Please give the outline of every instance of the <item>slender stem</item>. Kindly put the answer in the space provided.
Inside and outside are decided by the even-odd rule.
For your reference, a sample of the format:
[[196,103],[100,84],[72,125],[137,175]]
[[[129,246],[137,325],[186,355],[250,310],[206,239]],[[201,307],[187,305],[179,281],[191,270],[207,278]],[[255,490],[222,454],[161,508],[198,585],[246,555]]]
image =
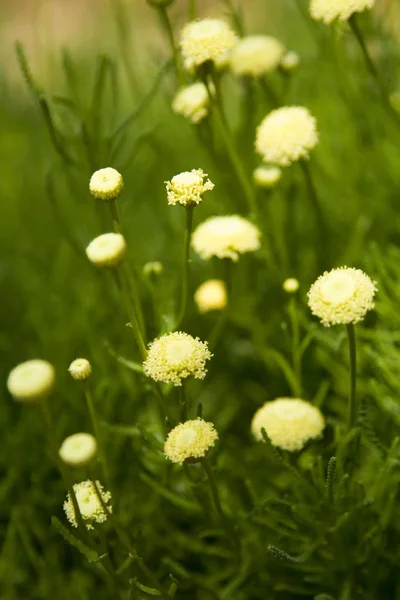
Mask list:
[[370,55],[361,30],[359,26],[357,17],[354,13],[349,20],[350,27],[359,45],[363,55],[366,66],[371,76],[374,80],[382,97],[382,99],[388,112],[395,121],[398,126],[400,126],[400,120],[399,116],[390,103],[388,90],[381,78],[378,70]]
[[232,289],[232,269],[233,263],[231,259],[223,259],[225,270],[225,282],[227,297],[227,301],[226,305],[219,316],[209,336],[209,347],[212,352],[218,341],[226,323],[228,319],[230,304]]
[[201,462],[209,483],[211,494],[215,508],[220,518],[224,525],[226,525],[226,516],[223,510],[216,482],[213,471],[207,459],[203,458]]
[[277,93],[275,91],[266,77],[259,79],[260,86],[262,89],[265,95],[270,102],[274,107],[278,107],[282,103],[279,98]]
[[191,21],[195,20],[196,16],[196,0],[189,0],[189,20]]
[[99,453],[99,457],[102,464],[105,481],[108,489],[112,489],[110,474],[110,470],[109,470],[105,452],[104,449],[102,436],[99,421],[95,407],[92,393],[88,384],[85,384],[84,392],[86,400],[92,423],[93,428],[97,442]]
[[121,270],[119,266],[115,266],[112,270],[116,284],[121,295],[125,310],[129,319],[130,323],[142,360],[145,360],[147,356],[147,350],[143,339],[138,320],[137,314],[133,305],[127,289],[126,282],[124,281],[122,268]]
[[157,7],[160,17],[163,26],[166,32],[172,52],[175,69],[176,74],[179,85],[184,85],[184,78],[183,73],[181,68],[179,52],[176,44],[172,27],[165,5]]
[[181,302],[180,309],[175,328],[176,330],[184,319],[186,313],[189,291],[189,276],[190,254],[190,246],[193,223],[193,216],[194,206],[187,206],[185,210],[186,214],[186,222],[184,238],[182,273],[182,283]]
[[289,302],[289,307],[288,307],[291,323],[292,345],[292,358],[293,370],[297,379],[300,393],[302,389],[301,372],[301,355],[299,351],[300,341],[300,332],[298,316],[297,311],[297,305],[296,300],[293,296]]
[[180,413],[180,422],[184,423],[187,419],[187,403],[186,392],[185,388],[184,383],[180,386],[179,391]]
[[113,227],[115,233],[121,233],[121,228],[119,216],[117,208],[116,201],[114,200],[110,202],[108,202],[112,219]]
[[239,12],[235,7],[232,0],[224,0],[225,3],[231,14],[233,22],[238,33],[240,37],[243,37],[245,34],[242,16]]
[[349,345],[350,371],[350,388],[348,412],[348,430],[352,429],[356,424],[358,409],[356,398],[356,373],[357,369],[356,352],[356,337],[354,324],[351,323],[346,326]]
[[[308,189],[311,202],[313,206],[316,220],[320,249],[318,255],[321,269],[323,270],[325,263],[329,263],[327,243],[328,239],[328,231],[325,220],[311,172],[311,171],[307,162],[301,159],[300,165],[304,175]],[[323,248],[325,252],[321,252]]]

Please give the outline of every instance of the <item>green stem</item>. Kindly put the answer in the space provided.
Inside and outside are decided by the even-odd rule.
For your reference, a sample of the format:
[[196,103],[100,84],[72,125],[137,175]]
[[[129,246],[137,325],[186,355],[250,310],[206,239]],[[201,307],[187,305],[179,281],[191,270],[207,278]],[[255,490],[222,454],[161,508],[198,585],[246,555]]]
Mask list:
[[185,82],[183,73],[181,68],[179,52],[176,44],[172,27],[167,11],[166,6],[160,6],[156,8],[158,9],[161,21],[167,35],[172,52],[176,75],[179,85],[183,85]]
[[324,265],[329,263],[327,243],[328,239],[328,229],[326,225],[324,215],[320,203],[309,165],[305,160],[301,160],[300,165],[304,175],[308,189],[311,202],[314,210],[318,232],[318,236],[320,247],[325,249],[324,254],[322,251],[318,253],[321,270],[324,270]]
[[97,442],[99,453],[99,457],[102,464],[105,482],[108,489],[112,490],[110,474],[106,457],[106,454],[104,450],[102,435],[98,418],[96,410],[94,404],[93,396],[90,389],[88,384],[85,384],[84,392],[87,405],[90,415],[94,432]]
[[189,276],[190,254],[190,246],[193,223],[193,216],[194,206],[187,206],[185,210],[186,214],[186,224],[184,238],[183,254],[182,277],[182,286],[180,311],[176,322],[175,329],[179,329],[178,328],[184,319],[186,313],[189,291]]
[[180,387],[179,390],[180,415],[180,422],[182,423],[186,421],[187,421],[187,406],[186,391],[183,383]]
[[296,378],[298,382],[298,386],[300,393],[301,398],[302,385],[301,376],[301,354],[299,350],[300,344],[300,332],[298,316],[297,311],[297,304],[295,298],[291,298],[289,302],[289,306],[288,308],[291,322],[292,344],[292,358],[293,370],[295,374]]
[[117,287],[121,295],[122,301],[130,323],[142,360],[144,361],[147,356],[147,351],[140,328],[136,311],[132,303],[126,283],[124,280],[123,273],[119,266],[116,266],[112,271]]
[[259,79],[260,86],[264,93],[266,97],[272,105],[274,108],[280,106],[278,105],[282,104],[277,94],[266,77]]
[[116,201],[114,200],[110,202],[108,202],[112,219],[113,227],[115,233],[121,233],[121,228],[119,216],[117,208]]
[[233,263],[231,259],[223,259],[223,263],[225,268],[225,281],[227,297],[227,303],[221,313],[218,317],[216,322],[208,337],[210,350],[213,351],[218,341],[226,323],[228,319],[230,304],[231,295],[232,289],[232,269]]
[[196,16],[196,0],[189,0],[189,20],[191,21],[195,20]]
[[226,525],[226,517],[222,507],[218,490],[215,479],[213,470],[210,465],[207,459],[203,458],[201,462],[209,483],[211,494],[216,511],[224,526]]
[[356,398],[356,373],[357,369],[356,352],[356,337],[354,324],[351,323],[346,325],[349,347],[350,369],[350,392],[349,396],[348,419],[348,430],[352,429],[356,423],[358,410]]

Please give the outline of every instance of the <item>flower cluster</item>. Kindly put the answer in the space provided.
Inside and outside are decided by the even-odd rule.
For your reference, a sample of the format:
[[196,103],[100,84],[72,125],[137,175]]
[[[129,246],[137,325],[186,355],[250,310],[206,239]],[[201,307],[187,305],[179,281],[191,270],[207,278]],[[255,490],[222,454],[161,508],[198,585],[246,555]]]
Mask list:
[[238,215],[210,217],[198,226],[194,232],[192,238],[192,245],[194,249],[202,258],[207,260],[214,256],[221,259],[230,259],[236,262],[240,254],[255,251],[260,248],[260,241],[261,233],[259,229],[249,221]]
[[191,65],[198,66],[208,61],[216,61],[233,48],[237,41],[236,35],[225,21],[217,19],[205,19],[191,22],[186,25],[181,32],[180,45],[185,63]]
[[309,9],[312,17],[316,20],[320,20],[328,24],[337,19],[341,21],[345,21],[349,19],[351,15],[357,12],[362,12],[363,10],[372,8],[376,0],[335,0],[334,2],[331,0],[311,0]]
[[178,203],[184,206],[187,206],[199,204],[202,200],[202,194],[214,188],[214,184],[208,179],[205,179],[209,176],[201,170],[203,169],[194,169],[190,171],[186,171],[174,176],[170,181],[165,182],[167,191],[168,204],[173,205]]
[[227,305],[227,292],[225,283],[221,280],[213,279],[205,282],[198,287],[195,293],[194,299],[198,308],[201,313],[218,310],[222,310]]
[[319,318],[324,326],[339,324],[354,324],[362,320],[368,311],[374,309],[374,296],[377,290],[376,284],[360,269],[341,267],[322,274],[311,287],[308,293],[308,302],[312,313]]
[[201,417],[193,420],[189,420],[183,423],[180,423],[169,433],[164,446],[164,452],[167,458],[174,463],[181,464],[186,461],[195,462],[205,456],[210,449],[215,443],[218,438],[218,434],[213,424],[205,421]]
[[237,75],[244,75],[256,77],[260,77],[273,70],[278,67],[285,51],[283,44],[274,37],[262,35],[254,35],[246,37],[239,41],[232,51],[230,57],[230,66],[233,73]]
[[207,372],[205,364],[212,356],[208,348],[207,342],[203,342],[198,338],[194,338],[188,334],[183,332],[173,332],[160,337],[153,341],[149,346],[147,357],[143,364],[144,373],[156,381],[167,383],[172,383],[176,386],[182,386],[182,379],[192,376],[197,379],[204,379]]
[[210,101],[208,92],[206,86],[201,82],[198,82],[183,88],[177,93],[172,102],[172,110],[177,114],[181,115],[192,122],[193,124],[197,124],[208,115],[208,110]]
[[[112,506],[107,505],[111,500],[111,492],[105,491],[99,481],[96,481],[96,488],[92,480],[87,480],[73,485],[73,489],[82,519],[86,524],[87,530],[94,529],[93,523],[102,523],[106,521],[108,517],[108,513],[112,513]],[[78,522],[72,499],[69,493],[63,507],[67,517],[73,527],[78,527]],[[99,493],[102,499],[102,503],[99,497]]]

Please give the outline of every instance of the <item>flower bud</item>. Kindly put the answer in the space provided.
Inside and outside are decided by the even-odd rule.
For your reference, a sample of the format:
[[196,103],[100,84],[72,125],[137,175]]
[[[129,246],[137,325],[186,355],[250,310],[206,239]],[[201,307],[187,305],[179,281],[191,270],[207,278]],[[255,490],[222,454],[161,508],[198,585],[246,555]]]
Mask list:
[[85,380],[89,378],[92,372],[92,368],[90,362],[86,359],[82,358],[78,358],[73,361],[70,365],[68,369],[71,375],[74,380]]
[[122,192],[124,184],[122,176],[118,171],[110,167],[98,170],[93,174],[90,180],[89,187],[91,194],[96,198],[108,202],[116,200]]
[[94,264],[100,267],[112,267],[118,264],[124,257],[126,253],[126,245],[124,237],[118,233],[106,233],[97,237],[90,243],[86,249],[86,253],[90,261]]
[[7,388],[14,399],[23,402],[32,402],[39,401],[47,397],[51,392],[55,383],[55,371],[53,366],[45,360],[36,359],[24,362],[15,367],[10,373],[7,382]]
[[87,465],[93,460],[97,453],[97,443],[93,435],[86,433],[77,433],[66,438],[63,442],[59,450],[59,456],[63,462],[73,467],[81,467]]

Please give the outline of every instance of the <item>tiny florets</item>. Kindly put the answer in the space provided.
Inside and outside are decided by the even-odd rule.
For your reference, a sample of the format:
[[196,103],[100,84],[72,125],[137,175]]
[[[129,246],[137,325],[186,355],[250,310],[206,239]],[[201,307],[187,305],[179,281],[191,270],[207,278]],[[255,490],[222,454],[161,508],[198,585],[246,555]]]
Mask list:
[[253,172],[253,177],[255,184],[259,187],[268,189],[276,186],[279,182],[282,176],[282,172],[280,168],[275,166],[261,166],[256,168]]
[[87,359],[83,358],[78,358],[73,361],[70,365],[68,370],[74,380],[85,380],[89,378],[92,372],[92,368],[90,363]]
[[292,51],[288,51],[287,53],[283,55],[282,60],[281,58],[280,66],[283,70],[284,71],[289,73],[297,69],[300,63],[300,57],[296,52]]
[[260,77],[273,70],[278,67],[285,50],[283,44],[274,37],[262,35],[253,35],[245,37],[239,41],[233,49],[230,56],[230,64],[232,72],[237,75],[244,75]]
[[95,457],[97,453],[97,442],[93,435],[86,433],[77,433],[66,438],[63,442],[59,450],[59,455],[62,461],[67,464],[74,467],[80,467],[89,464]]
[[205,179],[209,176],[201,170],[203,169],[194,169],[190,171],[186,171],[174,176],[170,181],[165,182],[167,191],[168,204],[173,205],[178,203],[184,206],[187,206],[199,204],[202,200],[202,194],[214,188],[214,184],[208,179]]
[[164,452],[166,457],[173,462],[181,464],[187,461],[192,462],[196,462],[205,456],[210,449],[215,443],[218,438],[218,434],[214,426],[211,422],[207,422],[200,418],[187,421],[179,424],[169,433],[164,446]]
[[374,309],[374,296],[377,290],[376,283],[360,269],[341,267],[322,274],[311,287],[308,293],[308,303],[312,313],[319,318],[324,326],[329,326],[337,324],[354,324],[362,320],[368,311]]
[[[112,506],[107,505],[111,499],[111,493],[104,490],[99,481],[96,481],[97,488],[107,509],[107,513],[103,506],[96,491],[93,481],[88,480],[72,485],[82,519],[86,524],[87,529],[94,529],[92,522],[101,523],[106,521],[108,517],[108,513],[112,513]],[[70,493],[63,505],[67,518],[73,527],[78,527],[78,523]]]
[[54,368],[49,362],[39,359],[35,359],[27,361],[16,366],[10,373],[7,380],[7,388],[14,399],[23,402],[32,402],[39,401],[45,398],[50,394],[54,387],[55,381],[55,372]]
[[221,280],[213,279],[205,282],[199,286],[195,293],[194,298],[197,306],[200,312],[203,313],[216,310],[222,310],[227,305],[227,292],[225,283]]
[[358,12],[362,12],[363,10],[372,8],[376,0],[311,0],[309,8],[312,19],[323,21],[326,25],[337,19],[344,21],[348,20],[353,13]]
[[283,166],[288,166],[293,162],[303,158],[308,158],[309,152],[318,144],[318,135],[316,127],[316,120],[306,108],[297,106],[279,108],[269,113],[257,128],[255,146],[258,153],[262,156],[264,161]]
[[211,217],[207,219],[197,227],[192,236],[192,245],[195,251],[204,259],[209,259],[214,256],[223,259],[228,258],[235,262],[239,259],[239,255],[243,253],[255,251],[260,248],[260,241],[261,233],[259,229],[249,221],[238,215]]
[[298,291],[299,287],[299,281],[295,278],[287,278],[283,283],[283,290],[288,293],[294,293]]
[[124,257],[126,253],[126,243],[124,237],[118,233],[107,233],[99,236],[92,240],[86,249],[86,254],[91,262],[100,267],[112,267],[119,263]]
[[203,342],[198,338],[194,338],[188,334],[183,332],[172,332],[154,340],[149,346],[147,357],[143,364],[144,373],[156,381],[167,383],[172,383],[176,386],[182,386],[182,380],[190,376],[199,379],[204,379],[207,372],[205,364],[212,356],[208,348],[207,342]]
[[301,399],[291,398],[278,398],[273,401],[265,403],[255,414],[252,421],[251,428],[253,434],[259,441],[263,440],[262,430],[264,428],[272,444],[284,450],[292,451],[301,450],[307,442],[311,439],[317,438],[322,432],[325,426],[324,418],[320,410],[308,402]]
[[89,187],[91,194],[96,198],[105,201],[113,201],[121,194],[124,184],[122,175],[116,170],[110,167],[104,168],[94,172],[90,180]]
[[208,110],[210,101],[208,92],[206,86],[201,82],[197,82],[193,84],[181,89],[174,98],[172,104],[172,110],[177,114],[181,115],[190,120],[193,124],[197,124],[208,115]]
[[181,32],[180,45],[185,63],[188,64],[198,66],[207,61],[215,61],[222,57],[225,53],[233,48],[237,41],[236,35],[226,22],[218,19],[205,19],[191,22],[186,25]]

